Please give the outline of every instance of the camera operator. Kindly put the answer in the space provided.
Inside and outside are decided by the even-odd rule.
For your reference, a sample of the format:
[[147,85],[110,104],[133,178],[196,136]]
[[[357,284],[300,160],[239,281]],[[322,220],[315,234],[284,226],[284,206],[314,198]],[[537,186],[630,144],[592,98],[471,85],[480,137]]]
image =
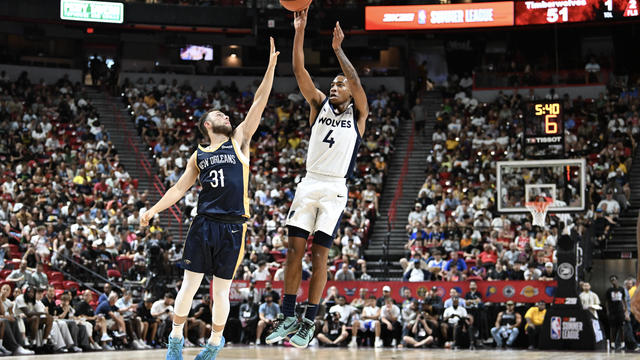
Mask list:
[[322,330],[317,336],[318,340],[327,347],[334,347],[341,346],[348,337],[349,335],[346,328],[346,325],[341,322],[341,315],[338,309],[332,308],[326,318],[323,325]]
[[410,322],[408,326],[410,329],[409,333],[403,337],[404,342],[409,346],[414,348],[425,347],[431,345],[435,341],[434,334],[434,330],[430,325],[427,320],[429,315],[423,312],[417,314],[416,319]]

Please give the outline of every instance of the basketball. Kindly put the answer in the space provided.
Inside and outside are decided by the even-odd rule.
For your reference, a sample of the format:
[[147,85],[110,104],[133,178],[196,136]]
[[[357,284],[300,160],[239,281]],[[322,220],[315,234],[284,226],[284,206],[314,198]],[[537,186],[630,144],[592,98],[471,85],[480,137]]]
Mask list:
[[280,3],[283,7],[292,12],[304,10],[304,9],[308,8],[312,1],[313,0],[280,0]]

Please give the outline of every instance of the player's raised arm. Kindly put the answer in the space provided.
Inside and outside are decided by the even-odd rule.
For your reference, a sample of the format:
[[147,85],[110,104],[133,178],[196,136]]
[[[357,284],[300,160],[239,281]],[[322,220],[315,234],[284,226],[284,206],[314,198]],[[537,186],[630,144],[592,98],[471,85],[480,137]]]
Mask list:
[[321,104],[326,98],[325,94],[316,88],[308,72],[304,66],[304,52],[303,48],[304,44],[304,34],[306,26],[308,12],[309,8],[304,10],[294,13],[294,24],[295,32],[293,50],[293,71],[302,94],[306,100],[312,107],[312,112],[310,118],[310,124],[315,118],[314,114],[319,110]]
[[198,175],[198,170],[196,166],[196,152],[194,152],[187,163],[186,170],[180,178],[164,195],[155,205],[143,213],[140,219],[140,226],[148,226],[150,220],[158,213],[172,206],[182,198],[186,192],[192,187],[196,180]]
[[333,31],[332,47],[337,57],[343,72],[349,84],[349,88],[354,101],[354,107],[358,110],[359,116],[357,120],[359,129],[362,135],[364,131],[369,111],[366,94],[362,86],[356,70],[347,57],[342,48],[341,45],[344,38],[344,34],[338,21]]
[[270,36],[270,44],[269,63],[264,77],[255,94],[252,105],[243,121],[236,130],[234,138],[238,143],[240,143],[244,151],[258,127],[264,110],[268,102],[273,83],[275,69],[279,52],[275,50],[274,39]]

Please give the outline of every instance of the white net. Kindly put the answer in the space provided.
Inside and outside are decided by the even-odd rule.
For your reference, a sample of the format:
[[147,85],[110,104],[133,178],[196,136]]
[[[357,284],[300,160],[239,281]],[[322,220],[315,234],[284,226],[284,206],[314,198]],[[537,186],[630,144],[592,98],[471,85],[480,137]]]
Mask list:
[[525,205],[527,209],[531,212],[533,219],[532,225],[537,226],[544,227],[546,223],[545,221],[548,208],[552,203],[553,201],[537,201],[533,202],[527,202]]

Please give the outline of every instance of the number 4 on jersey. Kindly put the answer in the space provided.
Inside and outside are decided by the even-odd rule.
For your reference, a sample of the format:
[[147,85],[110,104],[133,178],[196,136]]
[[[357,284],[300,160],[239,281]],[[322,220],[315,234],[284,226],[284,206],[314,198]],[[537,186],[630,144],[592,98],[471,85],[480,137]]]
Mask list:
[[330,130],[327,134],[323,140],[323,142],[328,143],[330,148],[334,145],[335,141],[333,137],[331,137],[331,135],[333,132],[333,130]]

